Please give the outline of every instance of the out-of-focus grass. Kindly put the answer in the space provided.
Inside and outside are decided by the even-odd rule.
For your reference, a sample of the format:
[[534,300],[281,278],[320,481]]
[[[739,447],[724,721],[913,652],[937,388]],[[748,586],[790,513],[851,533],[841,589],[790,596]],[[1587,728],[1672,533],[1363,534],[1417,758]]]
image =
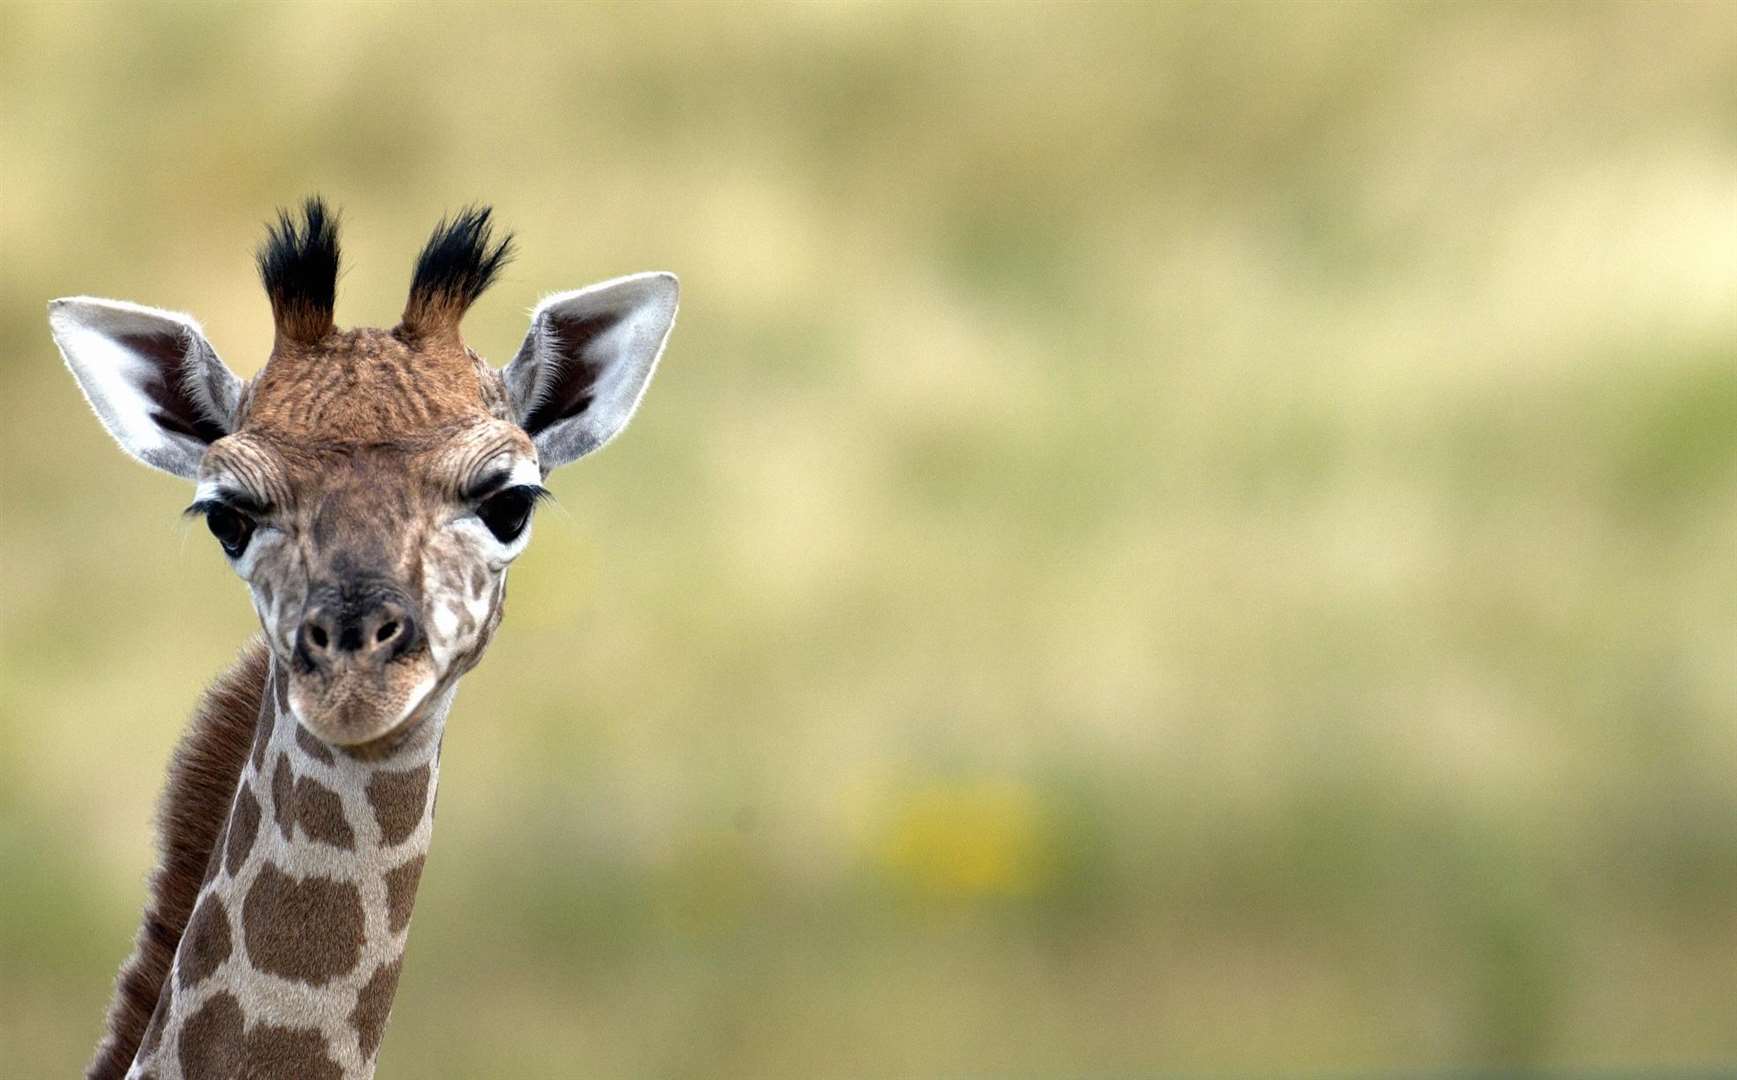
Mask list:
[[1311,1072],[1418,1066],[1656,1066],[1737,1059],[1737,103],[1737,31],[1723,6],[1345,6],[11,6],[0,12],[0,329],[0,497],[0,1056],[9,1075],[67,1075],[88,1054],[141,898],[151,799],[185,709],[252,627],[245,600],[206,538],[177,521],[183,486],[126,463],[89,416],[47,339],[42,302],[83,291],[194,311],[234,367],[257,369],[270,329],[247,256],[271,207],[319,189],[347,211],[340,322],[391,322],[414,249],[443,210],[482,197],[521,233],[523,256],[467,323],[481,352],[507,357],[538,294],[645,267],[680,271],[685,307],[663,370],[629,436],[567,475],[513,579],[506,628],[461,694],[446,746],[441,819],[382,1075],[1101,1075],[1205,1069]]

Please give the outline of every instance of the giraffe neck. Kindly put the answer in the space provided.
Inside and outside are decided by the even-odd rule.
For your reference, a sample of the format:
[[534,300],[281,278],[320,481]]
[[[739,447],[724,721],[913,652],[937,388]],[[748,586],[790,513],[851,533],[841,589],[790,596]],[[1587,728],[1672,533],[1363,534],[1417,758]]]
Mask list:
[[180,1080],[243,1076],[352,1080],[370,1077],[398,981],[414,897],[431,835],[440,741],[451,699],[448,689],[410,739],[380,759],[361,760],[312,738],[289,714],[283,671],[273,660],[251,754],[245,763],[229,815],[151,1022],[128,1077]]

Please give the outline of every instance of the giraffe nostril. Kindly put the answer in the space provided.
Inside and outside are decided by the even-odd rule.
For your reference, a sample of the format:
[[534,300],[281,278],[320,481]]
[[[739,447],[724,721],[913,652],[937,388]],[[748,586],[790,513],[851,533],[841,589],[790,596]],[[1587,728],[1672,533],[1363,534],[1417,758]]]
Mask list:
[[296,651],[307,669],[377,667],[396,659],[419,643],[418,626],[406,598],[398,591],[382,584],[364,582],[347,592],[337,587],[325,587],[315,603],[305,609]]

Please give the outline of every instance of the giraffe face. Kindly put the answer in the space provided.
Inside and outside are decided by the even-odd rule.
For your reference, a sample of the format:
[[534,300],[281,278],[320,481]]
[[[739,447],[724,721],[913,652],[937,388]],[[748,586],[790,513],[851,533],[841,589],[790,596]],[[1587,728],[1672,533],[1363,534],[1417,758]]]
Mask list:
[[[412,730],[428,705],[441,699],[480,658],[500,620],[508,566],[530,543],[532,507],[544,493],[537,449],[520,425],[488,413],[481,401],[420,431],[401,417],[433,412],[426,401],[397,401],[383,391],[344,398],[336,419],[310,402],[308,380],[300,380],[293,404],[256,396],[239,431],[215,441],[199,464],[197,500],[232,567],[248,586],[267,641],[289,678],[288,704],[299,722],[326,742],[355,746]],[[352,387],[369,379],[353,370],[358,354],[414,371],[418,363],[440,369],[400,345],[396,350],[355,334],[368,348],[335,350],[315,359],[323,376]],[[498,376],[474,364],[479,382],[493,381],[499,398]],[[412,379],[387,379],[394,386],[417,387]],[[365,418],[357,417],[354,401],[367,402]]]
[[503,369],[492,369],[462,342],[458,321],[506,260],[510,244],[491,242],[488,210],[469,211],[439,226],[421,255],[402,320],[392,329],[338,329],[332,319],[338,252],[335,217],[311,199],[300,223],[282,214],[259,258],[278,333],[271,356],[253,381],[237,379],[187,316],[133,304],[79,297],[52,302],[49,315],[56,342],[91,406],[124,450],[142,462],[197,483],[192,511],[203,515],[234,571],[246,582],[271,649],[288,673],[288,705],[302,727],[326,742],[357,748],[380,745],[410,731],[479,659],[499,622],[507,567],[529,542],[531,513],[550,471],[600,448],[627,425],[654,371],[677,311],[674,275],[643,273],[548,297],[536,307],[518,355]]

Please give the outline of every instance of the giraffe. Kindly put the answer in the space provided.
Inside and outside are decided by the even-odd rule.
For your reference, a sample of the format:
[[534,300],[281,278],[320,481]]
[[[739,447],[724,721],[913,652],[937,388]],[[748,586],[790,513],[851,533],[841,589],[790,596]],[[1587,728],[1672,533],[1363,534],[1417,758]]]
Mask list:
[[508,566],[525,548],[548,473],[605,445],[630,421],[661,356],[677,311],[678,283],[671,273],[636,274],[542,299],[515,359],[496,370],[463,343],[459,321],[512,255],[512,237],[495,238],[488,207],[472,207],[440,222],[418,257],[402,318],[392,329],[338,329],[333,318],[339,252],[337,216],[316,196],[295,212],[280,211],[257,256],[276,331],[265,367],[250,381],[231,373],[190,316],[125,302],[73,296],[48,305],[52,335],[90,406],[124,451],[149,466],[195,482],[193,506],[250,592],[261,631],[207,691],[173,756],[158,814],[160,857],[134,953],[121,969],[105,1035],[87,1072],[88,1079],[205,1080],[240,1077],[345,1080],[371,1077],[401,969],[414,899],[430,843],[444,727],[460,678],[478,662],[500,622]]

